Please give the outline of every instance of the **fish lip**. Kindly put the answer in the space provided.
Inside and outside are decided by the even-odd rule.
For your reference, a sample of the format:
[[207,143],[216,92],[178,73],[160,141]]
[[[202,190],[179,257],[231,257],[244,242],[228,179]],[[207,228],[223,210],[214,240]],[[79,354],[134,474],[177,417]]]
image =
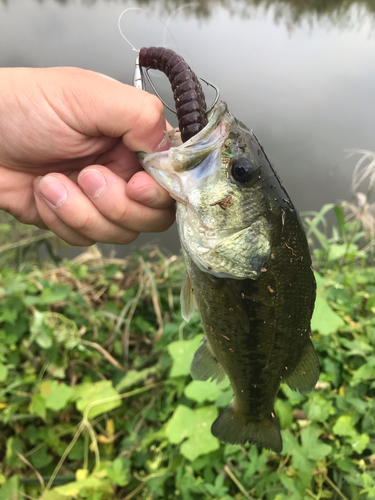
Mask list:
[[220,101],[213,109],[210,114],[207,125],[200,131],[187,141],[183,143],[176,140],[175,135],[178,135],[180,131],[177,127],[167,131],[167,135],[173,144],[170,149],[164,152],[157,152],[147,153],[143,151],[139,151],[135,153],[138,159],[141,161],[148,157],[156,156],[162,153],[168,153],[175,150],[182,151],[196,146],[198,142],[203,141],[215,129],[220,119],[228,110],[227,104],[223,101]]
[[204,177],[209,176],[214,169],[220,156],[221,148],[229,133],[233,117],[228,111],[226,103],[222,101],[211,111],[208,124],[192,138],[182,144],[176,133],[177,129],[168,132],[169,136],[175,139],[171,140],[172,146],[169,150],[151,153],[137,152],[137,156],[145,170],[162,186],[167,190],[172,197],[185,206],[190,203],[188,190],[191,183],[202,182]]
[[[208,118],[208,122],[206,126],[200,131],[187,141],[178,147],[185,148],[189,148],[196,145],[196,143],[205,138],[216,126],[221,116],[225,114],[228,110],[227,104],[223,101],[220,101],[213,109],[210,114]],[[173,129],[171,132],[178,130],[179,129]]]

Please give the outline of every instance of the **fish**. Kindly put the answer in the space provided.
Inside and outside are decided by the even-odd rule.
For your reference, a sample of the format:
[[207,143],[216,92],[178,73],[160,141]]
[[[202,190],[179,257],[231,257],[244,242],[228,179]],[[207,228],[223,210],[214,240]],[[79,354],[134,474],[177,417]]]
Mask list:
[[249,442],[279,453],[283,450],[280,425],[273,406],[282,380],[292,389],[305,394],[313,389],[319,377],[319,362],[312,343],[310,323],[314,307],[316,287],[307,238],[299,215],[260,143],[254,133],[232,115],[224,101],[220,101],[209,114],[206,125],[197,133],[182,143],[178,127],[168,133],[172,146],[168,151],[147,154],[140,152],[138,157],[143,167],[177,202],[176,219],[186,270],[181,292],[181,308],[184,319],[188,322],[197,308],[206,334],[192,361],[191,375],[194,380],[221,382],[227,374],[233,390],[234,401],[220,414],[211,427],[211,433],[224,443],[242,444]]

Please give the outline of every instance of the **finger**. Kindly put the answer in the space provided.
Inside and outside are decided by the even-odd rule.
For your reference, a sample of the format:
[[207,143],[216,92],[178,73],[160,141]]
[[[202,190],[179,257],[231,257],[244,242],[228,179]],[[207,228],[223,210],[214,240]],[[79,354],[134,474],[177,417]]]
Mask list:
[[23,172],[16,171],[0,166],[0,176],[1,180],[0,191],[0,210],[4,210],[13,215],[16,219],[25,224],[32,224],[44,229],[46,228],[39,216],[35,203],[33,189],[33,185],[34,175]]
[[[117,205],[123,208],[121,204],[125,195],[123,190],[120,196],[116,193],[117,202],[109,207],[113,207],[113,213],[109,210],[109,220],[105,217],[75,183],[61,174],[54,173],[46,176],[35,183],[35,190],[38,209],[40,216],[50,229],[67,241],[71,242],[72,238],[66,235],[66,228],[62,229],[61,222],[77,233],[93,241],[108,243],[127,244],[133,241],[138,237],[140,230],[145,231],[163,230],[164,226],[168,227],[173,221],[173,214],[167,213],[169,223],[165,224],[165,218],[157,210],[145,207],[136,202],[130,200],[131,208],[125,207],[118,221],[113,222],[113,216],[118,216]],[[152,212],[145,221],[138,216],[141,208],[141,213],[147,210]],[[97,199],[101,198],[101,193],[96,193]],[[112,200],[113,196],[111,196],[103,197]],[[108,194],[108,190],[104,189],[104,193]],[[123,184],[125,182],[117,178]]]
[[70,245],[75,246],[89,246],[94,245],[95,241],[91,239],[84,236],[78,232],[69,227],[62,221],[58,218],[53,209],[48,206],[36,193],[35,196],[35,202],[38,209],[41,217],[45,226],[58,236],[64,241]]
[[153,179],[150,175],[143,171],[135,173],[128,183],[126,189],[127,196],[133,200],[153,208],[167,208],[172,206],[175,204],[175,200],[171,198],[168,192]]
[[105,218],[123,227],[140,232],[159,232],[168,229],[174,220],[174,203],[166,191],[162,188],[145,172],[135,174],[137,186],[137,177],[141,176],[146,179],[142,185],[138,181],[138,187],[145,186],[145,191],[139,194],[139,198],[149,196],[148,202],[152,206],[147,206],[128,196],[127,191],[129,184],[105,167],[94,165],[83,170],[80,174],[78,180],[79,185],[95,206]]
[[149,152],[168,149],[170,144],[165,133],[166,127],[163,104],[157,97],[144,91],[121,83],[115,80],[106,78],[101,74],[77,68],[44,68],[46,85],[48,86],[48,79],[52,79],[56,86],[56,79],[60,85],[64,104],[68,109],[62,109],[63,117],[71,127],[87,135],[94,136],[100,134],[110,137],[122,137],[124,144],[133,151],[144,151]]
[[[49,228],[69,243],[81,244],[82,238],[93,242],[127,244],[138,238],[139,232],[123,228],[105,219],[74,182],[60,174],[51,174],[35,181],[36,202],[40,216]],[[77,233],[81,237],[77,243]]]
[[35,196],[36,204],[40,213],[40,215],[46,226],[58,236],[69,244],[75,246],[89,246],[97,242],[105,243],[124,244],[128,244],[134,241],[140,234],[122,229],[117,227],[115,231],[103,227],[98,237],[90,238],[86,236],[79,231],[71,227],[58,217],[56,210],[47,203],[36,192]]
[[95,160],[95,164],[104,165],[113,172],[126,181],[128,181],[134,174],[142,169],[142,168],[134,152],[129,150],[120,140],[115,147],[99,156],[97,160]]
[[[96,158],[95,163],[99,165],[104,165],[118,176],[127,181],[138,171],[143,170],[134,152],[125,147],[123,143],[121,141],[112,149],[102,154]],[[64,172],[67,177],[77,184],[78,184],[78,178],[81,173],[81,169],[73,170],[70,173]]]

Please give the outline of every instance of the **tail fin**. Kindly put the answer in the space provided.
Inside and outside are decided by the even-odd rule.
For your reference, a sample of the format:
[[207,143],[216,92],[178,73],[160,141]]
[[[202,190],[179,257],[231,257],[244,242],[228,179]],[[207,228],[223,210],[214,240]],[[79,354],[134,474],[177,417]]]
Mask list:
[[261,420],[251,419],[247,416],[234,408],[232,403],[219,416],[212,425],[211,430],[212,434],[222,442],[234,444],[243,444],[247,442],[254,443],[262,447],[273,450],[279,454],[282,450],[282,441],[279,423],[277,416],[273,413],[266,419]]

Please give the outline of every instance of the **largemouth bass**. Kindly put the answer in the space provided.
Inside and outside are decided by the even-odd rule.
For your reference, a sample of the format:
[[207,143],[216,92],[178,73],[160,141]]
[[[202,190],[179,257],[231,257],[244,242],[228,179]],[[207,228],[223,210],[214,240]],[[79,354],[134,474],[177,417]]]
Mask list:
[[139,155],[143,168],[177,200],[177,224],[187,271],[181,294],[182,313],[187,322],[197,306],[206,337],[196,353],[190,369],[194,380],[222,380],[227,373],[234,393],[234,402],[226,408],[212,425],[212,434],[225,443],[254,443],[281,453],[282,447],[279,423],[274,410],[274,403],[281,381],[285,381],[291,389],[306,393],[313,389],[319,377],[319,364],[310,337],[310,322],[314,306],[316,288],[307,241],[299,215],[255,135],[229,113],[225,102],[219,102],[209,118],[207,126],[184,144],[180,144],[178,128],[169,133],[173,147],[166,152]]

